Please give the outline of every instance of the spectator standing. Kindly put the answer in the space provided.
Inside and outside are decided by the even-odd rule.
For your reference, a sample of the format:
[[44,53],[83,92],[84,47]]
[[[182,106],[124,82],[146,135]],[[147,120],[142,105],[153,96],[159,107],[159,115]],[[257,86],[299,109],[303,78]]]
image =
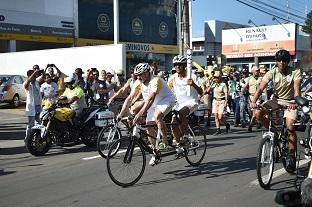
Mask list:
[[244,90],[244,88],[245,88],[249,78],[249,73],[248,69],[243,69],[240,81],[240,116],[241,126],[244,128],[248,123],[247,116],[248,112],[247,107],[249,96],[248,91]]
[[41,85],[40,90],[42,97],[43,100],[47,100],[53,103],[57,102],[56,101],[56,98],[58,94],[58,87],[56,83],[52,81],[50,74],[46,73],[48,74],[44,74],[45,80],[45,82]]
[[41,104],[42,98],[40,92],[40,85],[38,81],[35,79],[37,78],[41,75],[40,72],[39,67],[38,65],[34,65],[35,70],[31,70],[27,71],[27,78],[25,82],[24,81],[23,86],[26,91],[27,98],[26,99],[26,116],[28,117],[28,121],[26,131],[26,137],[29,132],[31,128],[35,125],[35,122],[40,123],[40,119],[39,117],[41,110]]
[[[49,64],[46,66],[45,73],[48,73],[50,76],[52,81],[56,83],[58,83],[58,81],[61,75],[61,71],[59,70],[55,64]],[[55,68],[56,72],[54,70]]]
[[76,85],[80,86],[80,88],[85,89],[86,85],[86,83],[82,75],[84,74],[84,73],[81,68],[77,68],[76,67],[75,72],[77,79]]
[[232,109],[234,113],[234,127],[238,127],[240,123],[240,98],[239,91],[240,93],[239,73],[237,73],[235,72],[233,76],[230,78],[229,85],[229,94],[231,98],[232,101],[231,106],[232,104]]
[[228,98],[228,90],[227,85],[223,82],[222,81],[222,76],[221,71],[215,71],[214,76],[214,83],[207,88],[207,92],[213,89],[213,93],[212,112],[215,117],[215,119],[217,131],[214,135],[218,135],[222,133],[221,132],[220,127],[222,123],[225,123],[226,127],[226,133],[228,133],[230,129],[230,125],[226,121],[224,115],[224,111],[226,110]]

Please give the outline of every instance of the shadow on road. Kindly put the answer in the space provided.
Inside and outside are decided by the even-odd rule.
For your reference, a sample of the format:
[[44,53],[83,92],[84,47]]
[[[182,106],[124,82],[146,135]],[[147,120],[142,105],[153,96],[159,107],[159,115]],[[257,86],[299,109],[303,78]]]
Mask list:
[[207,136],[207,142],[218,141],[230,140],[243,139],[252,138],[256,137],[254,135],[234,136],[230,134],[227,135],[229,136]]
[[188,169],[184,170],[179,170],[167,172],[163,173],[166,175],[172,175],[175,177],[156,180],[151,181],[137,184],[134,186],[141,186],[148,185],[165,182],[175,180],[186,178],[194,176],[204,175],[208,175],[206,178],[208,179],[217,177],[221,177],[227,175],[235,174],[252,170],[255,170],[255,166],[254,164],[256,161],[256,157],[250,157],[248,158],[243,158],[229,159],[217,161],[212,161],[207,163],[203,163],[198,167],[187,166]]
[[14,155],[27,153],[26,147],[24,146],[18,146],[20,147],[16,147],[2,148],[0,146],[0,155]]
[[0,169],[0,176],[2,176],[12,174],[17,172],[15,171],[5,171]]

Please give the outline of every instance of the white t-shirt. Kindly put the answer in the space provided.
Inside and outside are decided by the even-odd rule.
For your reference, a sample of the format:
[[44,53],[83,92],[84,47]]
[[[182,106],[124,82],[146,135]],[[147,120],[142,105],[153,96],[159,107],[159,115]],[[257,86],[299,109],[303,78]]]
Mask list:
[[172,104],[176,102],[176,99],[173,93],[170,89],[167,84],[162,78],[158,77],[150,77],[152,78],[147,86],[140,82],[141,81],[137,82],[137,80],[134,85],[135,90],[141,92],[144,100],[144,101],[148,101],[147,100],[150,95],[150,93],[154,93],[153,92],[157,94],[153,103],[151,107],[155,107],[158,105],[168,105]]
[[[177,100],[178,103],[180,104],[187,101],[192,101],[197,103],[198,101],[198,94],[195,88],[194,87],[190,87],[190,96],[188,96],[188,87],[187,82],[188,78],[186,77],[182,78],[178,77],[178,74],[176,73],[170,77],[168,81],[169,88],[173,91],[176,96]],[[196,77],[193,73],[192,75],[192,79],[196,84]]]
[[56,83],[55,82],[51,82],[49,85],[47,82],[45,82],[41,85],[40,90],[40,92],[43,93],[43,100],[47,100],[54,101],[56,100],[55,96],[56,96],[58,91],[58,87]]

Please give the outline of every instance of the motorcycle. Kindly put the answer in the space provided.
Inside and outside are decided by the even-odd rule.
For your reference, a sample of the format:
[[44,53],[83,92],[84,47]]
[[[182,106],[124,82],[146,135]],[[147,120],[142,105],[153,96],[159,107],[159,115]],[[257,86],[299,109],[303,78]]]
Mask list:
[[35,156],[41,156],[46,154],[49,150],[53,144],[61,146],[67,146],[74,145],[82,143],[89,147],[96,146],[97,141],[97,137],[102,127],[95,125],[96,114],[104,109],[104,107],[91,107],[84,109],[78,120],[78,118],[75,119],[75,111],[70,108],[62,106],[60,103],[52,103],[48,101],[43,101],[43,109],[40,115],[41,124],[36,125],[30,130],[25,139],[25,144],[27,149],[29,153]]
[[305,130],[305,134],[304,138],[299,140],[300,145],[303,147],[303,152],[306,159],[309,159],[308,169],[307,174],[303,175],[299,175],[298,168],[297,170],[295,182],[295,186],[298,190],[286,190],[278,191],[275,198],[275,201],[280,204],[287,206],[312,206],[312,167],[311,163],[312,159],[312,93],[308,93],[310,94],[306,94],[306,97],[296,97],[295,100],[298,105],[300,109],[299,117],[299,126],[303,126]]

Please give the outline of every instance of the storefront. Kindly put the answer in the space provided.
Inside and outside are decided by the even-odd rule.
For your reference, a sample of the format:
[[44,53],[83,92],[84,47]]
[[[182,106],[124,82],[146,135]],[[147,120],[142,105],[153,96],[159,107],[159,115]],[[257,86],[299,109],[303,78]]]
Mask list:
[[301,32],[299,26],[295,24],[281,24],[279,25],[275,25],[252,27],[237,29],[222,30],[222,54],[226,55],[227,64],[239,68],[246,67],[250,69],[254,64],[264,65],[269,68],[272,68],[275,64],[274,56],[277,51],[281,49],[285,49],[289,51],[291,55],[292,63],[295,65],[299,64],[302,57],[303,52],[311,49],[311,44],[301,44],[304,42],[309,42],[309,37]]

